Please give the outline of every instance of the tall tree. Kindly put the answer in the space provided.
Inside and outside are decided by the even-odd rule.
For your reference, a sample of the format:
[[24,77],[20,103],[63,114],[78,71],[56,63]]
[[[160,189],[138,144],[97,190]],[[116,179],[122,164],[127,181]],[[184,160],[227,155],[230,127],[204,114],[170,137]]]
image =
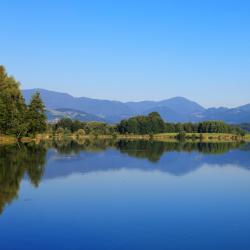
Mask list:
[[25,117],[26,107],[24,99],[22,95],[19,87],[19,83],[12,77],[7,74],[5,68],[0,65],[0,133],[5,134],[15,134],[18,138],[23,133],[25,133],[26,129]]
[[31,134],[41,133],[46,131],[47,123],[46,125],[46,120],[45,107],[40,96],[40,93],[36,92],[32,97],[30,103],[28,107],[28,114],[27,114],[29,126],[28,124],[28,133]]

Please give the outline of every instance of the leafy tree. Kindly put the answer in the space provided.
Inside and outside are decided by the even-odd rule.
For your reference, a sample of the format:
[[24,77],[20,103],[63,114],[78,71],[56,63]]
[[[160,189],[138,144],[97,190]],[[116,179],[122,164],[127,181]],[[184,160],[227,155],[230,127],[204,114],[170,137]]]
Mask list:
[[76,133],[77,138],[78,137],[82,137],[86,134],[84,130],[83,129],[79,129]]
[[5,68],[0,65],[0,134],[14,135],[18,138],[24,136],[28,133],[44,132],[46,129],[46,118],[45,113],[44,106],[40,97],[38,93],[33,96],[31,102],[29,106],[26,105],[20,89],[20,84],[12,77],[7,74]]
[[130,118],[126,120],[122,120],[117,126],[118,133],[119,132],[123,134],[129,133],[138,134],[150,134],[161,133],[165,131],[165,124],[158,112],[153,112],[146,116],[137,116]]
[[46,119],[45,108],[40,96],[40,95],[37,91],[32,97],[30,103],[28,107],[28,115],[27,113],[28,119],[28,132],[31,134],[42,133],[46,131],[46,127],[47,127],[46,123]]
[[182,131],[178,133],[177,137],[178,141],[179,139],[180,141],[185,140],[186,136],[186,133],[183,131]]
[[64,134],[64,129],[62,127],[58,127],[56,131],[57,136],[58,135],[60,135]]
[[5,134],[13,134],[19,137],[23,134],[25,134],[27,129],[27,125],[25,119],[26,107],[24,99],[22,95],[19,87],[19,83],[12,77],[7,74],[5,68],[2,66],[0,66],[0,133]]

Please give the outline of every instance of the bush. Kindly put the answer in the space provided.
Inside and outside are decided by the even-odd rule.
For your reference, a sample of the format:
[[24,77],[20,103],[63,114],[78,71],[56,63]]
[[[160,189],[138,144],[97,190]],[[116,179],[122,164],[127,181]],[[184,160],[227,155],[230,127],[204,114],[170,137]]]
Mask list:
[[186,136],[186,133],[182,131],[183,132],[179,132],[177,136],[177,139],[180,140],[185,140]]
[[77,138],[78,137],[82,137],[86,134],[84,130],[82,129],[78,129],[76,133]]
[[64,134],[64,129],[62,127],[58,127],[60,128],[57,128],[56,133],[57,135]]

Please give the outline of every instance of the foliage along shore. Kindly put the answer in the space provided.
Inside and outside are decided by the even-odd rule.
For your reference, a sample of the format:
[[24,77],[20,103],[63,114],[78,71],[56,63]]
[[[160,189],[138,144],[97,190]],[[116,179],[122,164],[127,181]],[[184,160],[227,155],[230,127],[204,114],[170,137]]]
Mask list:
[[248,134],[243,137],[236,135],[232,134],[216,133],[213,134],[209,133],[201,133],[203,134],[195,133],[197,134],[189,133],[185,134],[185,138],[179,138],[179,133],[159,133],[161,134],[149,135],[150,134],[144,135],[137,135],[129,134],[125,135],[121,134],[111,135],[96,135],[98,136],[92,134],[80,136],[76,134],[61,134],[57,135],[47,134],[40,134],[33,137],[25,137],[18,139],[12,136],[0,136],[0,144],[13,144],[19,141],[24,143],[33,142],[31,141],[37,142],[49,140],[57,140],[72,139],[77,141],[80,140],[84,140],[88,139],[93,140],[98,139],[127,140],[147,140],[162,141],[171,142],[182,141],[184,140],[188,142],[205,142],[203,143],[210,142],[230,142],[237,141],[250,142],[250,134]]
[[246,135],[246,131],[236,126],[227,124],[222,121],[205,121],[197,123],[171,123],[165,122],[157,112],[151,112],[150,114],[137,116],[122,120],[119,124],[112,125],[100,122],[82,122],[78,120],[72,120],[68,118],[64,118],[54,123],[48,123],[45,111],[45,107],[39,93],[35,93],[28,104],[25,102],[20,89],[20,84],[13,77],[8,75],[4,67],[0,65],[0,143],[12,143],[16,141],[22,141],[26,142],[55,138],[71,137],[74,138],[102,138],[135,139],[173,140],[225,141],[231,141],[248,140],[250,135]]

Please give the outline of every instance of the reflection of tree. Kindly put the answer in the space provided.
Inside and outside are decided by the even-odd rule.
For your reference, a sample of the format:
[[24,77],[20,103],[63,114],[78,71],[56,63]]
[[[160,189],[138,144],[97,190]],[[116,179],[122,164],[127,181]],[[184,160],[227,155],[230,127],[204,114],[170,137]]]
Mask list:
[[172,144],[172,146],[168,145],[166,145],[168,149],[166,151],[183,151],[190,152],[195,151],[200,152],[206,154],[222,154],[227,152],[231,149],[237,148],[244,143],[240,142],[231,142],[205,143],[185,142],[181,142],[183,143],[169,143],[167,144]]
[[54,147],[61,154],[77,154],[84,151],[87,152],[98,152],[106,150],[109,148],[116,148],[122,153],[134,157],[147,159],[152,162],[156,162],[159,161],[162,155],[167,152],[183,152],[181,151],[190,152],[195,151],[210,154],[221,154],[238,147],[244,150],[250,150],[250,144],[243,144],[238,142],[216,143],[172,142],[146,141],[120,140],[106,140],[97,139],[93,140],[86,140],[78,141],[66,140],[48,141],[44,144],[35,145],[37,144],[0,146],[0,213],[2,212],[5,205],[9,203],[18,196],[18,194],[20,183],[24,175],[27,174],[32,184],[37,187],[44,173],[44,169],[46,157],[47,148]]
[[45,168],[47,150],[46,147],[40,144],[38,145],[34,145],[26,147],[28,157],[28,161],[26,163],[26,170],[32,184],[36,187],[38,187],[39,184],[42,176],[43,176],[44,172],[44,166]]
[[240,148],[241,150],[246,151],[250,151],[250,143],[245,143],[247,144],[243,144]]
[[243,144],[241,142],[209,143],[182,142],[171,142],[149,141],[135,141],[129,140],[131,141],[118,141],[115,146],[123,153],[136,157],[141,158],[145,158],[153,162],[158,161],[162,155],[166,152],[171,152],[175,151],[180,152],[182,151],[187,152],[197,151],[206,154],[222,154],[227,152],[231,149],[236,148]]
[[145,141],[141,140],[137,141],[127,141],[121,140],[116,143],[116,147],[123,153],[139,158],[146,158],[153,162],[155,162],[159,160],[161,156],[164,152],[165,148],[163,143],[155,141]]
[[93,152],[98,152],[103,151],[111,147],[118,149],[120,152],[125,153],[131,156],[139,158],[145,158],[153,162],[157,162],[165,152],[174,152],[172,151],[181,152],[194,152],[192,151],[200,152],[206,154],[220,154],[228,152],[231,149],[240,147],[244,143],[240,142],[226,142],[210,143],[182,142],[165,142],[149,140],[111,140],[105,139],[85,140],[79,141],[67,139],[65,140],[57,140],[52,142],[51,146],[57,149],[59,153],[64,154],[76,154],[82,151]]
[[9,203],[18,196],[19,186],[22,179],[26,172],[32,184],[37,187],[44,172],[44,168],[46,156],[47,149],[42,145],[28,144],[30,145],[16,145],[0,146],[0,214],[5,206],[5,204]]
[[89,139],[85,140],[75,140],[65,139],[63,140],[56,140],[52,142],[51,146],[57,149],[57,151],[61,154],[76,154],[82,152],[80,151],[94,152],[98,152],[103,151],[110,147],[114,146],[114,144],[113,140],[104,140],[100,139],[90,140]]

